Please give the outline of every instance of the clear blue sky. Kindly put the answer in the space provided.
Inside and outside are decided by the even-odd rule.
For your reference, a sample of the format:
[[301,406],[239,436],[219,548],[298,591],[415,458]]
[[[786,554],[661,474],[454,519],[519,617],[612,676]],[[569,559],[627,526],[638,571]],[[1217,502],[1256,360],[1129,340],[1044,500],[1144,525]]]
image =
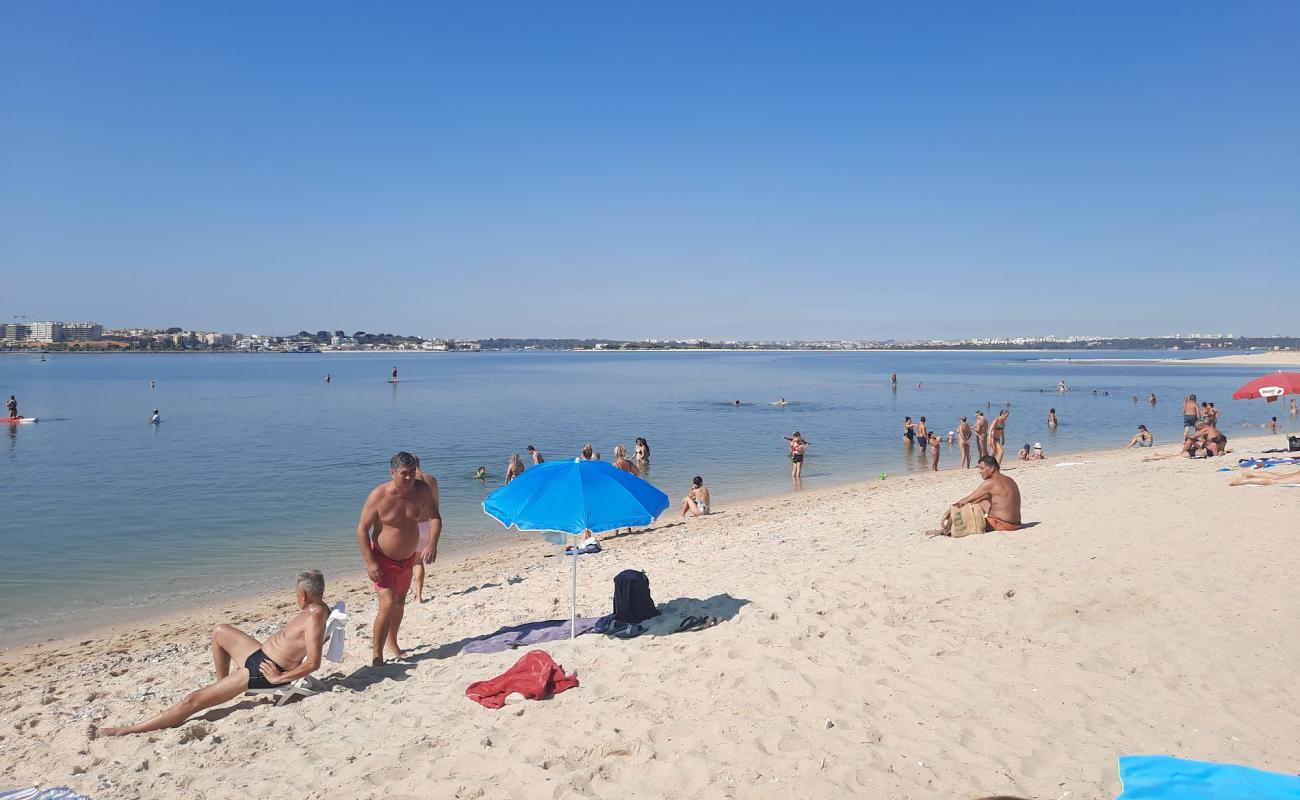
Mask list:
[[0,315],[280,332],[339,328],[435,335],[812,338],[1221,330],[1242,333],[1294,332],[1300,229],[1300,2],[1103,2],[801,3],[739,2],[308,3],[36,2],[0,0]]

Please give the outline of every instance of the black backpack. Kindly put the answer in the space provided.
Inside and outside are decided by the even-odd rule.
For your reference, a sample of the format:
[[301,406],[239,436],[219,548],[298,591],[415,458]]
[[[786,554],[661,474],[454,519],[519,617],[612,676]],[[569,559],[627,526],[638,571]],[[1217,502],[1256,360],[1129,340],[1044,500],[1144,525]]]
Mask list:
[[650,593],[648,578],[644,572],[629,569],[621,572],[614,578],[614,618],[629,623],[639,623],[660,614],[655,605]]

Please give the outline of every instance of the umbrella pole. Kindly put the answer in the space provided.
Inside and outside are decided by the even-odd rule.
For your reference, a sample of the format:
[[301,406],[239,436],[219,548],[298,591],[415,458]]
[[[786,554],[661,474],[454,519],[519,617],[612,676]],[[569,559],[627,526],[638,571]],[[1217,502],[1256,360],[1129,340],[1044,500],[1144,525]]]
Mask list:
[[572,557],[571,584],[571,642],[576,638],[576,591],[577,581],[578,551],[577,542],[575,542]]

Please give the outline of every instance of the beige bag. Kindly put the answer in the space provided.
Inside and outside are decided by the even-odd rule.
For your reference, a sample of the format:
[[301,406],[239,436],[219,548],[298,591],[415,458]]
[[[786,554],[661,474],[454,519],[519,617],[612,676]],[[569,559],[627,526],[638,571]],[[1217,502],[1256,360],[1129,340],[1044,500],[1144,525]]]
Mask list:
[[951,524],[951,536],[955,538],[963,537],[972,534],[981,534],[987,531],[985,516],[981,507],[975,504],[953,505],[950,510]]

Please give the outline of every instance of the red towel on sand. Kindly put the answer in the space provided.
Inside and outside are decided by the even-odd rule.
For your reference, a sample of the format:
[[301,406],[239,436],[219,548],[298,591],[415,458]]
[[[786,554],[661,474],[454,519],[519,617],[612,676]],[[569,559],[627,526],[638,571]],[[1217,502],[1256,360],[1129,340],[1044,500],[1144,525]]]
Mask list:
[[541,650],[532,650],[525,654],[505,673],[489,680],[476,682],[467,687],[466,696],[488,708],[500,708],[504,705],[506,696],[516,691],[529,699],[542,699],[578,685],[578,677],[565,674],[561,666],[556,664],[549,654]]

